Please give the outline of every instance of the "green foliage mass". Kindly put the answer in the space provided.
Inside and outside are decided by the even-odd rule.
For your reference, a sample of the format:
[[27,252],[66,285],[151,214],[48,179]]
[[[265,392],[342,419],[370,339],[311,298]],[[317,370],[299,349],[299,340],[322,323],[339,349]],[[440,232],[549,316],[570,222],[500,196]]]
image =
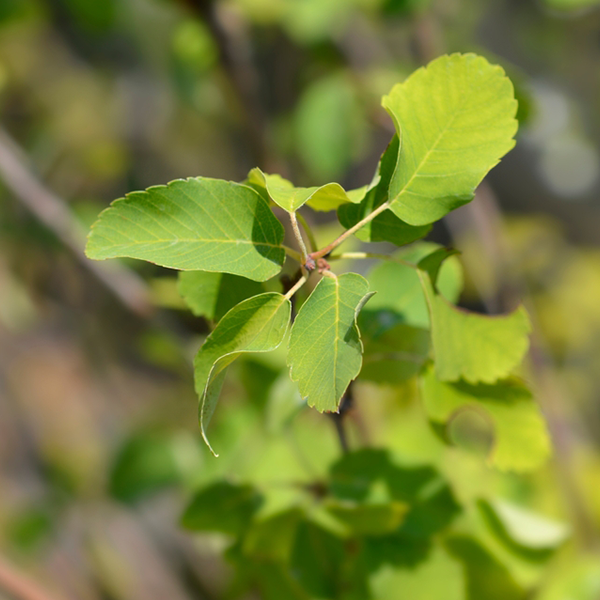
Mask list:
[[[179,270],[179,291],[194,314],[206,318],[213,327],[195,357],[194,368],[201,432],[207,444],[207,430],[224,386],[227,366],[255,354],[244,382],[255,402],[277,403],[275,428],[286,429],[303,401],[321,412],[352,410],[353,380],[399,389],[419,387],[425,419],[444,444],[453,444],[448,429],[457,415],[469,410],[481,415],[494,431],[487,464],[500,470],[523,472],[537,468],[551,453],[545,423],[526,384],[515,376],[529,346],[530,323],[523,306],[506,315],[484,315],[457,307],[464,280],[457,253],[422,240],[436,220],[473,199],[478,183],[514,145],[516,104],[512,85],[502,69],[471,53],[440,57],[396,86],[382,99],[396,130],[371,183],[349,192],[336,183],[300,188],[280,176],[253,169],[243,184],[198,177],[130,194],[102,212],[89,237],[87,255],[92,258],[134,257]],[[528,591],[501,552],[526,560],[545,561],[566,538],[565,531],[483,499],[473,508],[458,499],[445,475],[430,465],[404,463],[385,450],[365,449],[349,453],[323,470],[323,480],[299,485],[291,501],[246,483],[215,481],[199,489],[181,519],[189,530],[222,534],[228,541],[227,557],[236,568],[235,590],[260,589],[263,598],[424,599],[524,599]],[[343,233],[322,247],[316,247],[307,219],[296,220],[305,210],[336,211]],[[386,241],[403,249],[382,253],[340,252],[339,247],[354,234],[363,243]],[[335,273],[337,259],[380,259],[365,277],[355,272]],[[296,249],[284,245],[284,227],[275,215],[289,219]],[[309,107],[325,98],[307,98],[301,117],[311,114]],[[519,524],[536,522],[532,536],[523,535]],[[147,484],[159,486],[173,476],[168,463],[161,480]],[[126,499],[131,494],[115,474],[118,493]],[[324,178],[338,167],[324,161],[321,174]],[[286,460],[284,452],[272,460]]]

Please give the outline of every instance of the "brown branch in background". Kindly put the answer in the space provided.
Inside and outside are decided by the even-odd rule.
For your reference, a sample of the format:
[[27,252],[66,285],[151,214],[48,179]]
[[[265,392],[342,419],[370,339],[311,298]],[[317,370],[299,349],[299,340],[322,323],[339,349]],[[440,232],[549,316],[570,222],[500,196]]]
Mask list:
[[250,42],[243,22],[232,12],[215,0],[182,0],[194,13],[200,17],[210,30],[218,48],[220,62],[232,88],[242,117],[249,148],[252,154],[253,164],[269,171],[277,170],[275,158],[270,152],[266,137],[266,118],[260,98],[257,71],[251,59]]
[[0,128],[0,177],[8,189],[26,206],[28,210],[60,239],[75,254],[76,258],[117,296],[126,307],[139,316],[148,317],[153,311],[150,295],[145,283],[136,273],[115,262],[108,263],[91,261],[85,255],[86,231],[73,215],[64,201],[47,189],[37,178],[22,151],[4,129]]
[[333,420],[336,430],[342,451],[346,455],[350,450],[344,421],[347,414],[351,412],[354,408],[354,395],[353,388],[354,382],[351,382],[340,402],[339,408],[337,413],[328,413],[329,417]]
[[38,584],[32,581],[9,564],[0,557],[0,592],[6,593],[11,598],[15,600],[64,600],[64,598],[55,596],[42,589]]

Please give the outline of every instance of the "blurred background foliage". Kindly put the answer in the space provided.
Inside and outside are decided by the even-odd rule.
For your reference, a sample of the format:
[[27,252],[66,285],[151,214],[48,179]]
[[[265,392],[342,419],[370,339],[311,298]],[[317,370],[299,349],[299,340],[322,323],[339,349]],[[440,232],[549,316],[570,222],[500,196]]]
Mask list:
[[[428,598],[591,600],[600,599],[600,237],[600,8],[589,0],[0,0],[0,299],[0,556],[23,572],[54,597],[79,599],[306,598]],[[518,145],[481,186],[477,199],[434,228],[428,239],[461,249],[464,275],[463,305],[495,313],[512,308],[523,297],[536,325],[528,371],[554,440],[554,457],[543,468],[527,474],[500,473],[485,462],[494,431],[480,414],[464,412],[450,424],[448,446],[427,423],[412,379],[401,374],[393,381],[372,369],[354,386],[354,402],[344,420],[352,453],[342,455],[334,420],[304,408],[287,377],[282,353],[241,358],[228,378],[211,437],[222,455],[216,461],[200,442],[190,363],[211,322],[184,312],[172,272],[125,260],[121,271],[100,274],[74,253],[81,232],[110,201],[130,191],[194,175],[242,180],[254,165],[283,175],[301,186],[337,180],[349,189],[368,183],[394,128],[378,103],[391,86],[439,53],[473,50],[502,65],[514,82],[520,103]],[[323,217],[306,212],[320,240],[331,240],[336,228]],[[43,181],[43,190],[31,186],[27,173]],[[182,533],[179,521],[197,533]]]

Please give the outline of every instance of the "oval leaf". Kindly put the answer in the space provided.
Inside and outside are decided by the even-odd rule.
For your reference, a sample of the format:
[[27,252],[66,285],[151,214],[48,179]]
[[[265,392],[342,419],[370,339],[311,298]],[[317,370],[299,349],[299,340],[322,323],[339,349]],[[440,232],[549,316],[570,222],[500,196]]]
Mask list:
[[513,146],[518,123],[515,118],[517,107],[512,84],[500,66],[491,66],[483,57],[472,54],[454,54],[436,59],[426,67],[418,70],[404,82],[395,86],[388,96],[383,97],[383,105],[392,118],[403,144],[389,188],[390,209],[402,220],[412,225],[426,225],[439,219],[452,210],[472,200],[475,189],[484,177]]
[[362,363],[362,344],[355,318],[372,294],[368,293],[368,282],[359,274],[347,273],[338,277],[328,276],[322,278],[300,310],[292,327],[289,345],[288,363],[292,380],[297,382],[303,398],[307,399],[309,405],[322,412],[337,411],[342,397],[351,381],[359,374]]
[[290,301],[279,293],[272,292],[257,295],[242,302],[229,311],[221,320],[200,349],[194,361],[195,386],[200,399],[199,417],[202,436],[214,454],[206,435],[206,430],[217,404],[224,377],[226,367],[234,361],[242,352],[266,352],[276,349],[284,338],[290,320],[291,306]]
[[199,177],[174,181],[165,186],[156,186],[140,192],[134,192],[116,201],[102,213],[92,228],[85,251],[89,258],[101,260],[109,258],[124,257],[146,260],[166,267],[183,270],[196,270],[237,274],[258,281],[268,280],[279,272],[285,258],[285,252],[282,246],[284,231],[282,226],[272,213],[266,201],[250,187],[227,181]]

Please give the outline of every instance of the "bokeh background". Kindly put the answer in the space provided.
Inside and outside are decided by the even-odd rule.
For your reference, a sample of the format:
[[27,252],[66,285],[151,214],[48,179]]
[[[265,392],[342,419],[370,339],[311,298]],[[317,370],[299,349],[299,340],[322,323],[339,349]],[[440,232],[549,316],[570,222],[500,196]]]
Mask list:
[[[307,411],[297,418],[292,445],[282,442],[280,398],[292,392],[279,377],[279,358],[240,360],[216,416],[213,436],[223,455],[214,460],[199,439],[191,361],[209,326],[183,310],[172,272],[129,260],[113,266],[88,262],[82,254],[86,229],[105,206],[130,191],[197,174],[241,181],[254,165],[306,186],[338,181],[349,189],[369,182],[392,133],[392,124],[380,105],[380,97],[419,66],[444,52],[474,51],[503,66],[514,83],[520,104],[518,144],[481,186],[476,201],[436,225],[429,239],[460,248],[467,278],[461,304],[494,313],[509,309],[524,298],[536,324],[530,365],[537,394],[554,440],[556,454],[546,467],[530,475],[502,475],[484,466],[486,431],[457,437],[457,446],[448,451],[428,432],[407,392],[364,384],[358,395],[370,439],[414,459],[437,461],[463,499],[491,489],[572,528],[572,539],[545,572],[523,566],[522,579],[534,582],[540,600],[599,600],[600,587],[600,215],[600,2],[587,0],[0,0],[0,569],[36,582],[57,598],[135,600],[222,598],[230,575],[220,556],[223,542],[214,536],[192,536],[178,529],[180,511],[193,489],[221,475],[275,486],[279,480],[321,475],[340,452],[334,428],[327,418]],[[323,239],[331,238],[336,228],[323,217],[307,214]]]

